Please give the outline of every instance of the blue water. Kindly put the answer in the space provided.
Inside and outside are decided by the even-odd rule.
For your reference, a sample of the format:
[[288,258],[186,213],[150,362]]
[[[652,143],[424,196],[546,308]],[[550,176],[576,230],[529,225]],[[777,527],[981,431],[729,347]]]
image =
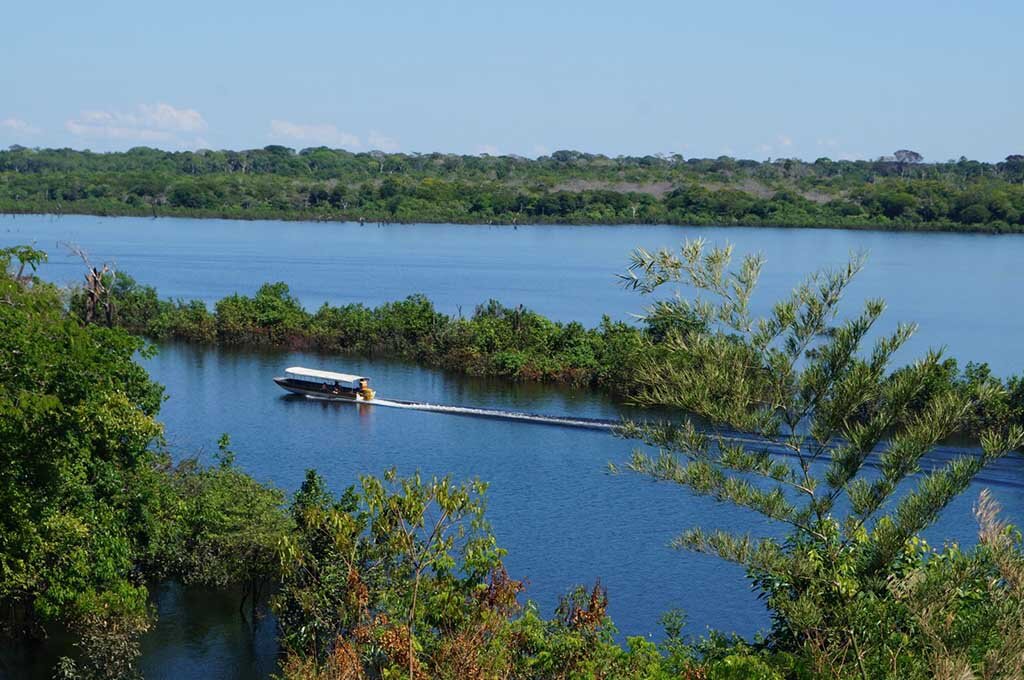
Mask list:
[[[223,350],[168,343],[145,365],[169,393],[161,417],[174,453],[212,455],[219,434],[229,432],[240,465],[259,479],[293,492],[307,468],[317,468],[336,491],[387,468],[490,481],[489,516],[513,576],[528,580],[527,594],[549,614],[559,595],[575,584],[600,580],[609,590],[611,614],[623,635],[658,635],[658,616],[674,606],[686,609],[694,635],[712,627],[749,636],[767,625],[767,616],[737,567],[709,557],[674,551],[666,545],[678,533],[694,524],[770,535],[778,530],[755,515],[693,495],[680,488],[627,474],[609,475],[605,464],[627,460],[633,444],[597,430],[311,401],[287,396],[270,380],[289,364],[320,366],[371,375],[381,397],[612,420],[628,413],[603,396],[589,392],[463,378],[398,362],[290,353]],[[57,241],[73,241],[87,249],[95,262],[110,261],[167,296],[212,300],[233,292],[252,293],[263,280],[284,280],[308,306],[357,301],[373,305],[423,291],[444,311],[466,313],[490,296],[512,305],[521,303],[558,319],[596,323],[604,313],[627,320],[645,301],[616,287],[614,273],[623,270],[631,247],[674,245],[694,235],[735,244],[739,252],[763,251],[768,259],[757,304],[763,310],[815,267],[841,265],[851,250],[870,249],[871,261],[849,294],[851,304],[882,294],[891,301],[886,329],[899,320],[918,320],[922,328],[920,338],[903,352],[905,361],[932,345],[944,344],[952,356],[987,360],[1002,374],[1019,372],[1024,318],[1011,311],[1024,277],[1016,265],[1024,255],[1024,238],[945,234],[899,234],[851,231],[653,227],[475,227],[443,225],[365,226],[332,224],[130,219],[18,217],[0,221],[0,245],[34,241],[52,255],[42,275],[62,283],[79,278],[82,264],[54,247]],[[246,669],[239,676],[264,673],[273,656],[272,635],[261,632],[244,643],[231,607],[205,607],[206,599],[173,590],[159,594],[161,622],[145,644],[148,677],[174,677],[173,670],[216,665]],[[1013,520],[1024,524],[1024,462],[1013,458],[988,471],[985,482]],[[983,484],[978,484],[951,506],[928,535],[933,542],[974,540],[972,507]]]
[[1023,279],[1024,235],[932,233],[923,234],[841,230],[651,226],[550,226],[374,225],[216,220],[26,216],[0,217],[0,245],[34,241],[52,254],[44,274],[60,282],[81,280],[81,263],[56,244],[61,240],[84,246],[96,262],[109,261],[172,298],[198,298],[211,302],[233,292],[252,293],[263,281],[285,281],[305,304],[361,302],[373,305],[421,292],[429,295],[443,312],[470,314],[475,305],[494,297],[510,305],[523,304],[553,318],[597,324],[604,313],[623,320],[641,311],[648,300],[617,287],[615,274],[624,271],[632,248],[676,247],[686,238],[702,237],[715,244],[733,243],[738,254],[761,252],[768,259],[753,306],[762,313],[814,269],[845,265],[851,252],[868,252],[868,265],[848,292],[851,313],[867,298],[885,297],[889,308],[878,330],[892,330],[899,321],[916,321],[921,329],[899,358],[906,362],[935,345],[961,360],[985,360],[1002,376],[1024,371],[1024,315],[1016,313]]

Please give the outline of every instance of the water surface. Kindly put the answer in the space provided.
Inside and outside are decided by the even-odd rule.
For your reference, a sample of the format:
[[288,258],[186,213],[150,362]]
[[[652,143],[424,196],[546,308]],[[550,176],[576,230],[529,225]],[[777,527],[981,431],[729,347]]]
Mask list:
[[307,307],[354,302],[375,305],[419,292],[427,294],[443,312],[469,314],[476,305],[492,297],[510,305],[521,304],[559,320],[596,324],[605,313],[622,320],[642,311],[645,300],[616,286],[615,274],[625,269],[632,248],[678,247],[684,239],[702,237],[715,244],[733,243],[738,254],[762,252],[768,260],[754,303],[761,313],[815,269],[845,265],[851,252],[868,252],[868,265],[849,291],[851,313],[867,298],[885,297],[890,307],[878,330],[892,330],[899,321],[916,321],[922,329],[899,358],[907,362],[933,345],[962,360],[985,360],[1004,376],[1024,370],[1024,316],[1015,312],[1023,282],[1024,235],[877,232],[852,230],[651,226],[559,226],[369,225],[324,223],[176,219],[27,216],[0,216],[0,245],[31,242],[51,252],[51,263],[43,269],[47,277],[64,282],[79,281],[82,264],[56,244],[67,240],[86,248],[95,262],[110,261],[167,297],[214,301],[233,292],[252,293],[264,281],[285,281]]

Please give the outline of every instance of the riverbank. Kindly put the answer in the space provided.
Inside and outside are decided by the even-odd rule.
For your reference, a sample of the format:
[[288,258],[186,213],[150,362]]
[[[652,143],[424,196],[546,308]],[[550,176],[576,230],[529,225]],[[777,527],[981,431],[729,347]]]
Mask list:
[[988,235],[1024,234],[1024,225],[993,223],[966,225],[953,222],[919,222],[911,224],[884,224],[835,219],[826,225],[815,221],[727,221],[720,218],[707,218],[693,217],[687,222],[664,221],[598,220],[588,217],[571,220],[537,217],[528,222],[519,222],[513,217],[481,219],[456,215],[443,217],[436,217],[415,215],[402,219],[386,214],[357,215],[322,211],[301,211],[197,209],[179,209],[164,206],[156,210],[150,208],[118,207],[113,212],[109,206],[87,206],[75,205],[72,210],[67,210],[67,205],[55,202],[32,207],[14,206],[0,202],[0,216],[24,215],[59,218],[70,215],[104,217],[123,217],[203,219],[221,219],[243,221],[260,221],[307,222],[374,225],[455,224],[469,227],[486,226],[522,227],[562,225],[569,226],[585,226],[590,225],[630,227],[636,226],[772,228],[822,230],[847,230],[877,232],[924,233],[958,233]]
[[14,148],[0,152],[0,212],[343,221],[383,223],[530,224],[619,224],[781,227],[831,227],[901,231],[948,231],[1014,233],[1024,232],[1024,161],[1009,156],[1005,163],[952,162],[934,163],[888,159],[869,161],[833,161],[824,157],[810,164],[792,158],[762,163],[727,157],[685,160],[681,157],[609,157],[564,150],[542,158],[368,153],[357,154],[324,148],[296,150],[278,146],[237,151],[168,152],[140,147],[124,153],[98,154],[68,150]]

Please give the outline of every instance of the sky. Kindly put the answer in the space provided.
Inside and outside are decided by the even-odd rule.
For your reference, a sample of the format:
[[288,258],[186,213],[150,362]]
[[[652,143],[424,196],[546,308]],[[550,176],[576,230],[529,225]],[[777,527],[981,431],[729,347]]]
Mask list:
[[935,161],[964,157],[993,162],[1024,151],[1024,3],[1019,0],[811,2],[532,0],[474,2],[190,0],[168,2],[7,0],[0,43],[0,144],[116,151],[142,145],[169,149],[331,146],[355,150],[543,155],[562,148],[612,155],[681,154],[685,157],[798,158],[875,158],[908,147]]

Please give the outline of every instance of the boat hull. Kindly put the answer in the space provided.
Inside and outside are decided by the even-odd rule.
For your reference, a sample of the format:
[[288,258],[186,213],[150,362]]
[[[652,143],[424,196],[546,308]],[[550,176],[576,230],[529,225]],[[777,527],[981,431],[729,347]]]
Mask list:
[[297,381],[291,380],[287,378],[275,377],[274,382],[283,389],[289,392],[318,399],[364,403],[368,403],[364,398],[355,392],[350,392],[346,391],[336,392],[325,390],[320,386],[313,384],[302,384]]

